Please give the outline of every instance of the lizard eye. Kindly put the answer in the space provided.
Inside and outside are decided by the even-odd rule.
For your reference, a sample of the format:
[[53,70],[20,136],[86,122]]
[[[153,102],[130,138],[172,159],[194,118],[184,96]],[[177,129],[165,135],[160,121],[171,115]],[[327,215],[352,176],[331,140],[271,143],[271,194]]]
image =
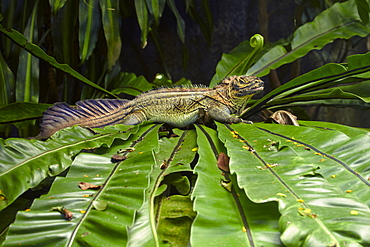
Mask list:
[[254,76],[240,76],[234,79],[233,88],[236,91],[236,95],[240,97],[246,95],[255,94],[263,90],[263,81],[258,78]]

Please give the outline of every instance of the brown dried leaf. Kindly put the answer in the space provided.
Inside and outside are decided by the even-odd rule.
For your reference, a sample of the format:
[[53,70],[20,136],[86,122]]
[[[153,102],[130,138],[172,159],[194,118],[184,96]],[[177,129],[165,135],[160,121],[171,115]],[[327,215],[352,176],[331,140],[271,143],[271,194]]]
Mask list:
[[270,120],[271,119],[280,124],[286,125],[290,125],[299,126],[298,122],[297,121],[297,117],[291,113],[287,111],[281,110],[275,112],[270,116]]
[[125,160],[127,157],[128,156],[123,156],[118,154],[114,154],[112,157],[113,163],[115,161],[116,162]]
[[52,211],[57,211],[64,215],[65,218],[69,221],[71,221],[73,217],[73,216],[72,212],[68,210],[64,207],[54,207],[53,206]]
[[221,170],[229,173],[230,172],[229,167],[229,158],[226,154],[221,152],[218,157],[218,159],[217,164],[219,169],[221,169]]
[[79,182],[78,186],[79,184],[79,186],[82,190],[93,189],[100,189],[101,187],[101,185],[95,185],[90,183],[84,182]]

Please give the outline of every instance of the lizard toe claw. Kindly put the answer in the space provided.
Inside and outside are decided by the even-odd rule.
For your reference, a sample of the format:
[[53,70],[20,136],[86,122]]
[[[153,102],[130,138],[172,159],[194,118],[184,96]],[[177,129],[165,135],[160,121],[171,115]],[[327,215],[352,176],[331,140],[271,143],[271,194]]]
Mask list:
[[248,120],[242,120],[242,123],[250,124],[253,125],[253,122]]

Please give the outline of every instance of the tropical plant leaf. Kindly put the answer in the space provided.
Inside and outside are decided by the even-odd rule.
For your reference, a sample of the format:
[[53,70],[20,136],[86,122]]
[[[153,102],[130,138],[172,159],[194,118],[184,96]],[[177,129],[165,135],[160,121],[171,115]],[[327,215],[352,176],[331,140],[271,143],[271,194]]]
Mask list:
[[[91,131],[77,127],[60,131],[46,142],[11,138],[0,142],[0,200],[1,210],[0,245],[7,234],[5,246],[26,245],[45,245],[88,246],[97,245],[160,246],[164,245],[183,246],[267,246],[370,245],[369,159],[369,131],[329,123],[300,121],[300,127],[271,124],[235,125],[217,124],[218,132],[198,124],[195,130],[189,129],[158,132],[159,125],[145,124],[138,126],[111,126]],[[93,14],[97,2],[50,0],[52,32],[61,31],[67,34],[54,41],[48,40],[50,35],[44,32],[40,41],[42,49],[29,42],[13,29],[0,28],[6,42],[2,42],[6,64],[0,71],[0,79],[7,66],[14,67],[11,57],[19,58],[19,51],[10,51],[8,37],[27,50],[21,51],[31,57],[27,51],[95,88],[93,83],[65,65],[58,63],[44,53],[54,47],[59,60],[79,69],[91,80],[102,85],[104,94],[126,93],[136,95],[157,85],[182,84],[185,78],[173,84],[169,76],[157,75],[152,84],[135,74],[121,73],[120,65],[114,61],[114,42],[109,44],[109,33],[119,38],[120,14],[131,15],[135,5],[144,47],[150,30],[163,58],[159,37],[156,32],[166,2],[175,16],[180,39],[185,42],[185,23],[174,1],[150,0],[119,3],[130,8],[118,13],[118,0],[99,1],[103,17]],[[358,34],[362,36],[368,35],[368,0],[351,0],[336,5],[296,31],[289,42],[267,47],[262,53],[252,52],[253,44],[245,42],[223,57],[217,67],[213,85],[229,75],[245,74],[256,58],[260,58],[254,68],[262,74],[304,55],[310,50],[319,49],[336,38],[348,38]],[[348,57],[348,64],[329,64],[295,79],[259,100],[246,115],[263,109],[306,104],[331,104],[367,108],[369,100],[369,54]],[[41,115],[44,105],[23,102],[0,108],[0,128],[11,124],[22,125]],[[25,204],[17,206],[29,188],[40,185],[45,177],[49,179],[63,171],[63,177],[57,177],[48,193],[35,201],[29,210],[20,212],[7,233],[7,227],[16,210],[22,210]],[[22,30],[33,13],[23,4],[16,5],[6,0],[2,6],[7,14],[20,12],[23,19],[13,26],[12,16],[6,16],[6,26]],[[86,23],[86,30],[81,29],[79,34],[81,53],[77,51],[76,32],[70,32],[78,26],[77,19]],[[204,34],[210,17],[205,7],[205,19],[196,17]],[[195,1],[185,0],[186,9],[196,15],[201,8],[191,9]],[[102,93],[85,90],[82,97],[105,97]],[[105,39],[94,40],[102,21]],[[79,188],[80,181],[92,184],[86,191]],[[32,107],[27,113],[18,107]],[[102,54],[91,53],[95,46]],[[47,9],[39,14],[50,17]],[[76,54],[80,54],[83,63],[79,64]],[[78,16],[78,9],[89,12]],[[39,25],[49,27],[49,20]],[[107,48],[112,56],[105,56]],[[208,4],[208,0],[201,0],[202,4]]]
[[243,244],[247,246],[280,246],[279,233],[276,219],[280,216],[273,203],[268,204],[258,205],[247,199],[243,191],[238,190],[236,183],[233,185],[240,194],[236,193],[231,193],[220,185],[220,180],[223,178],[222,171],[218,169],[216,156],[220,151],[226,152],[222,144],[217,138],[217,132],[202,126],[198,126],[197,131],[197,136],[199,159],[194,171],[198,176],[192,195],[194,202],[194,209],[197,213],[191,232],[191,242],[192,246],[239,246]]
[[228,54],[223,54],[221,59],[216,68],[216,72],[211,81],[210,88],[214,86],[225,78],[234,75],[241,75],[246,74],[247,71],[253,63],[256,58],[261,50],[264,44],[264,39],[261,35],[257,34],[252,36],[249,41],[245,41],[240,44],[235,48]]
[[13,202],[10,206],[0,212],[0,216],[2,220],[0,222],[0,244],[4,242],[8,229],[9,225],[12,224],[15,219],[16,215],[19,211],[27,209],[27,206],[31,205],[30,204],[30,200],[28,200],[24,198],[19,198]]
[[15,87],[15,81],[14,76],[12,72],[4,60],[4,59],[1,53],[0,54],[0,107],[5,106],[5,105],[15,101],[14,89]]
[[[164,213],[162,207],[155,202],[170,200],[166,196],[159,192],[162,187],[167,189],[166,182],[167,177],[182,171],[191,171],[190,164],[196,153],[191,151],[196,146],[195,137],[195,130],[189,131],[173,130],[179,137],[161,138],[159,149],[159,151],[155,156],[157,164],[153,169],[150,175],[150,185],[145,194],[145,202],[142,207],[138,212],[133,225],[129,230],[129,246],[158,246],[165,243],[166,239],[160,239],[157,229],[158,225],[161,224],[161,215]],[[181,236],[183,243],[188,242],[188,236]],[[178,241],[178,239],[172,239],[172,241]],[[156,201],[156,197],[161,194],[157,200]],[[142,233],[146,233],[144,238]],[[183,209],[188,212],[189,209]],[[178,231],[181,227],[177,227]],[[176,244],[172,242],[169,244]]]
[[49,0],[50,6],[54,15],[57,15],[58,11],[62,8],[67,0]]
[[[18,138],[10,138],[6,140],[1,139],[0,148],[1,152],[0,161],[0,185],[2,196],[0,202],[0,209],[4,208],[11,203],[26,190],[34,187],[47,177],[57,175],[70,166],[74,156],[79,153],[82,149],[89,149],[99,147],[104,144],[109,146],[115,138],[126,138],[137,131],[137,127],[129,126],[119,125],[115,128],[110,126],[105,129],[105,133],[99,135],[95,135],[89,130],[77,126],[56,132],[53,136],[45,142],[36,140],[29,140]],[[23,173],[23,177],[18,175]]]
[[368,140],[370,135],[360,135],[356,138],[350,138],[339,131],[298,126],[287,126],[263,124],[249,125],[239,124],[231,126],[218,124],[218,133],[228,149],[228,154],[230,158],[230,171],[236,173],[240,187],[244,189],[251,200],[258,203],[270,201],[278,201],[281,214],[280,225],[282,232],[281,238],[284,244],[288,246],[316,245],[318,243],[331,246],[336,245],[361,243],[365,245],[370,243],[370,239],[367,233],[370,229],[370,221],[369,198],[363,195],[368,194],[370,184],[367,179],[369,175],[367,158],[362,156],[370,146],[362,147],[355,151],[352,147],[360,145]]
[[[1,23],[5,23],[3,24],[8,27],[12,27],[18,30],[24,30],[24,26],[27,22],[24,20],[20,23],[17,17],[22,15],[22,19],[27,18],[27,14],[25,14],[25,8],[23,8],[23,6],[18,3],[14,1],[3,1],[2,4],[2,13],[0,17],[0,19]],[[3,51],[2,49],[2,54],[5,60],[9,59],[11,55],[16,55],[12,52],[14,52],[13,47],[14,49],[14,43],[6,37],[4,35],[2,38],[2,45]]]
[[[31,54],[24,50],[22,50],[20,54],[18,68],[16,78],[16,100],[19,101],[34,102],[38,102],[39,94],[39,63],[38,59],[32,56]],[[39,1],[36,1],[31,15],[28,21],[24,34],[27,39],[31,42],[37,42],[38,38],[37,16],[38,12],[38,7]]]
[[172,196],[163,198],[161,201],[161,211],[159,220],[158,225],[158,233],[160,237],[162,244],[167,243],[173,246],[177,246],[179,247],[184,246],[189,246],[190,233],[191,225],[196,215],[192,208],[193,204],[189,196],[172,195]]
[[327,44],[333,42],[336,38],[347,39],[357,35],[363,37],[368,35],[370,30],[368,26],[361,23],[356,7],[355,0],[350,0],[343,3],[337,3],[317,16],[313,22],[307,23],[298,28],[294,33],[290,41],[282,40],[275,44],[269,45],[256,55],[254,66],[246,67],[247,72],[242,69],[245,65],[244,61],[252,51],[252,47],[245,41],[240,44],[228,54],[223,54],[222,58],[216,68],[216,72],[211,82],[211,87],[228,75],[239,75],[246,74],[260,76],[268,74],[271,69],[275,69],[283,65],[291,62],[305,55],[310,51],[316,49],[320,49]]
[[71,54],[78,54],[75,44],[76,38],[74,32],[70,32],[77,27],[78,23],[77,15],[78,11],[78,5],[77,1],[65,1],[63,8],[58,9],[58,14],[51,17],[51,32],[53,40],[54,50],[54,57],[59,61],[67,64],[73,68],[77,65],[77,60],[76,62],[75,56],[71,56]]
[[[142,128],[128,139],[129,146],[133,151],[126,151],[121,154],[127,156],[126,160],[116,163],[111,163],[111,154],[94,154],[82,153],[76,157],[67,176],[57,178],[48,194],[35,201],[29,211],[19,213],[15,222],[10,228],[4,245],[24,244],[28,245],[33,244],[38,245],[43,243],[45,236],[50,242],[66,245],[95,245],[99,243],[103,245],[120,245],[125,246],[127,241],[127,228],[132,224],[135,213],[141,206],[144,200],[144,191],[148,186],[148,175],[155,163],[152,152],[157,149],[158,140],[157,133],[160,125],[149,125]],[[100,190],[81,190],[77,184],[82,181],[101,185]],[[72,218],[69,222],[58,212],[49,211],[55,207],[62,207],[72,213]],[[120,141],[112,144],[111,151],[117,152],[122,143]],[[29,228],[30,221],[35,221],[36,227]],[[28,233],[33,231],[32,238]]]
[[365,0],[355,0],[357,6],[357,10],[362,22],[366,25],[367,24],[369,23],[369,11],[370,13],[369,3]]
[[[51,105],[45,104],[29,102],[16,102],[7,105],[3,107],[0,107],[0,131],[6,132],[11,129],[13,125],[17,127],[19,131],[30,130],[29,127],[32,127],[31,130],[37,130],[38,127],[34,126],[34,121],[42,116],[42,112],[43,112]],[[26,132],[21,136],[27,137],[33,134],[33,132]]]
[[[301,105],[307,106],[312,105],[329,105],[339,107],[350,107],[364,109],[368,109],[369,107],[368,103],[370,102],[370,81],[366,81],[352,85],[339,87],[337,87],[314,91],[296,96],[279,99],[273,101],[274,108],[280,106],[289,105],[289,107]],[[268,102],[265,107],[273,108],[269,107],[269,103]]]
[[307,23],[298,28],[294,33],[290,42],[287,48],[280,45],[274,47],[268,51],[246,72],[251,75],[262,76],[268,74],[271,69],[275,69],[284,64],[292,62],[298,58],[303,56],[313,49],[320,49],[327,44],[333,42],[336,38],[347,39],[357,35],[363,37],[367,36],[370,30],[368,26],[361,23],[361,19],[358,14],[355,0],[351,0],[341,3],[336,3],[328,9],[322,12],[315,18],[313,22]]
[[[247,117],[265,108],[270,108],[290,102],[294,105],[301,105],[303,101],[307,101],[310,96],[311,104],[337,103],[341,105],[348,103],[348,106],[354,105],[358,107],[366,107],[367,105],[358,101],[367,102],[369,95],[368,90],[368,82],[364,82],[348,86],[343,86],[347,83],[356,83],[369,79],[370,66],[368,60],[370,57],[370,53],[355,55],[347,57],[348,64],[327,64],[319,68],[302,75],[286,83],[270,92],[260,99],[245,112]],[[357,99],[359,100],[349,102],[349,99]]]
[[191,81],[185,78],[182,78],[175,82],[163,74],[159,73],[157,73],[152,83],[157,87],[162,87],[181,86],[191,86],[193,85]]
[[[188,246],[191,224],[194,217],[194,213],[192,210],[192,203],[189,198],[189,196],[182,196],[174,195],[169,197],[161,196],[155,200],[156,205],[160,205],[157,210],[157,222],[154,222],[158,229],[154,233],[151,229],[150,223],[147,217],[150,210],[148,209],[149,203],[145,203],[138,213],[134,225],[130,230],[129,234],[130,238],[128,246],[134,246],[141,245],[152,246],[156,243],[152,240],[155,238],[161,245],[168,244],[179,246]],[[159,189],[164,186],[162,185]]]
[[150,83],[142,76],[138,76],[138,78],[135,74],[131,73],[125,73],[123,72],[118,74],[115,78],[113,78],[109,85],[108,89],[110,89],[112,93],[119,94],[121,93],[125,93],[131,95],[136,96],[144,92],[151,90],[155,85],[151,83]]
[[202,0],[201,3],[202,1],[201,7],[202,13],[198,13],[198,10],[194,3],[194,1],[190,0],[191,1],[186,1],[186,12],[190,15],[193,20],[197,22],[202,31],[204,37],[209,45],[211,44],[212,33],[213,29],[213,19],[210,7],[209,1],[207,0]]
[[[93,243],[99,243],[147,246],[167,244],[184,244],[188,238],[193,246],[209,244],[213,246],[233,245],[243,243],[247,246],[282,246],[281,240],[287,246],[311,245],[317,243],[333,244],[350,243],[369,244],[370,240],[367,233],[370,228],[370,200],[367,196],[370,185],[367,179],[370,175],[367,162],[368,144],[353,151],[353,147],[369,141],[370,135],[368,131],[328,123],[301,121],[304,126],[285,126],[273,124],[236,125],[217,124],[218,132],[201,125],[197,125],[197,144],[194,130],[175,130],[170,138],[162,137],[157,145],[157,128],[152,125],[140,127],[139,132],[133,132],[113,141],[114,135],[92,154],[80,153],[73,162],[66,178],[57,178],[49,193],[34,203],[30,211],[18,213],[16,222],[11,225],[5,245],[22,244],[24,240],[36,245],[42,244],[43,236],[70,244],[87,245]],[[196,152],[200,155],[194,171],[198,176],[191,195],[196,213],[195,220],[189,200],[182,196],[168,197],[164,191],[171,184],[176,186],[180,172],[191,171],[190,164]],[[221,152],[227,152],[230,157],[230,174],[217,168],[217,158]],[[77,187],[81,181],[97,185],[98,189],[82,190]],[[95,129],[102,135],[116,132],[119,126],[111,126],[104,129]],[[171,206],[181,203],[173,213],[166,208],[167,201]],[[37,228],[28,228],[30,220],[37,220]],[[124,158],[116,163],[111,162],[117,153]],[[96,225],[101,225],[110,231],[103,231]],[[28,231],[36,232],[30,239]],[[67,211],[71,221],[65,219]],[[279,203],[279,214],[275,200]],[[59,211],[48,211],[57,207]],[[50,228],[51,221],[56,228]],[[182,231],[180,236],[174,233]],[[180,221],[183,225],[176,226]],[[176,198],[176,202],[169,201]]]
[[175,0],[167,0],[167,3],[169,7],[175,16],[177,24],[177,33],[182,43],[185,44],[185,22],[179,12],[174,1]]
[[115,98],[119,98],[118,97],[105,89],[97,85],[89,80],[83,76],[66,64],[61,64],[57,62],[54,58],[46,54],[41,48],[30,42],[21,34],[15,30],[7,28],[0,26],[0,32],[2,33],[12,40],[18,45],[22,47],[30,53],[36,57],[43,60],[52,66],[70,75],[86,84]]
[[135,7],[137,18],[141,31],[141,36],[142,48],[145,48],[147,44],[147,38],[150,28],[149,30],[150,25],[149,12],[146,2],[146,0],[139,0],[135,1]]
[[147,7],[152,16],[153,16],[155,24],[158,26],[161,17],[165,6],[166,0],[146,0]]
[[79,23],[79,36],[80,58],[82,63],[90,57],[96,45],[98,38],[99,30],[101,23],[100,18],[101,18],[99,9],[98,5],[98,1],[88,0],[90,1],[79,1],[79,18],[78,16]]
[[102,15],[102,23],[103,27],[108,50],[107,53],[108,62],[107,66],[110,71],[114,65],[119,57],[121,50],[121,41],[119,27],[119,19],[120,21],[119,12],[119,2],[116,0],[101,0],[99,2],[101,7]]
[[308,126],[312,128],[327,129],[332,130],[336,130],[346,135],[350,138],[357,138],[358,136],[365,135],[369,135],[369,129],[363,129],[351,127],[339,124],[327,122],[313,121],[299,121],[299,124],[304,126]]
[[51,106],[50,104],[46,104],[29,102],[17,102],[6,105],[0,108],[0,125],[5,124],[24,121],[27,120],[36,119],[41,117],[43,112],[49,107]]

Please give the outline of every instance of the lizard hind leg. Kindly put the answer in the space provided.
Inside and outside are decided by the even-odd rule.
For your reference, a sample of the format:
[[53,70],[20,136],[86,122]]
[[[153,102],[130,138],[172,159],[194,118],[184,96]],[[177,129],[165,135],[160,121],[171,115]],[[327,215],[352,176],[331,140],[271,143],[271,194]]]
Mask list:
[[137,111],[129,114],[125,117],[124,118],[121,123],[125,125],[134,125],[142,123],[142,122],[147,120],[147,119],[145,115],[142,111]]
[[46,110],[43,114],[42,121],[40,125],[40,134],[35,138],[42,139],[47,138],[59,130],[68,127],[75,125],[87,126],[92,128],[97,127],[101,127],[115,124],[120,122],[125,115],[125,109],[129,107],[128,100],[112,99],[97,99],[95,100],[86,100],[77,102],[75,107],[69,105],[63,102],[58,102]]

